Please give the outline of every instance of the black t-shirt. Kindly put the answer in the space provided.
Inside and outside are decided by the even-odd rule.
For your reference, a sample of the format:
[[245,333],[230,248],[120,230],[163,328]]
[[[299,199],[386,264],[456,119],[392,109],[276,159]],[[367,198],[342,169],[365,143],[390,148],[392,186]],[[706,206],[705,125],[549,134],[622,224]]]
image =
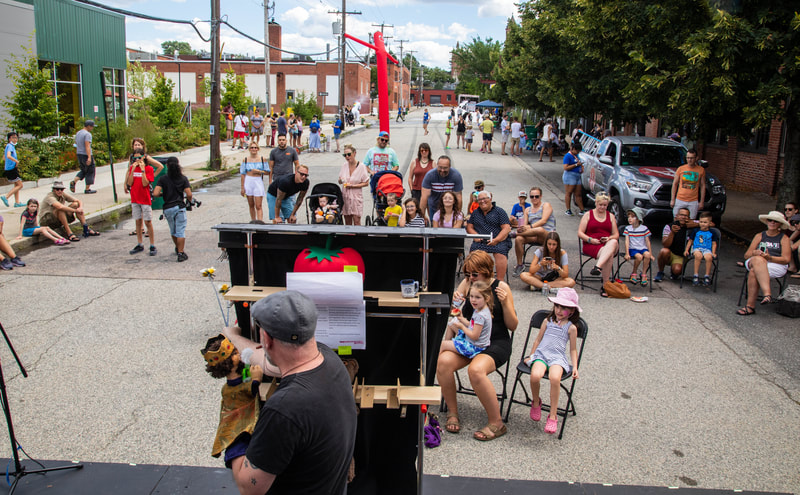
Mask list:
[[303,191],[307,191],[309,187],[309,182],[307,178],[301,183],[294,182],[295,174],[291,173],[279,177],[271,183],[268,189],[268,193],[277,197],[278,193],[278,190],[282,191],[287,197],[295,194],[302,190]]
[[183,204],[184,190],[191,187],[188,180],[185,176],[182,176],[178,182],[173,182],[167,175],[163,175],[159,179],[155,187],[161,186],[162,190],[162,195],[164,202],[163,208],[164,210]]
[[356,432],[356,409],[348,374],[339,357],[325,345],[317,344],[324,357],[323,363],[315,369],[283,377],[277,390],[262,407],[246,456],[255,467],[277,476],[268,494],[331,494],[342,495],[345,491],[348,471],[354,448]]
[[677,256],[684,256],[685,251],[686,247],[688,229],[684,224],[677,233],[673,233],[673,241],[669,248],[671,252]]

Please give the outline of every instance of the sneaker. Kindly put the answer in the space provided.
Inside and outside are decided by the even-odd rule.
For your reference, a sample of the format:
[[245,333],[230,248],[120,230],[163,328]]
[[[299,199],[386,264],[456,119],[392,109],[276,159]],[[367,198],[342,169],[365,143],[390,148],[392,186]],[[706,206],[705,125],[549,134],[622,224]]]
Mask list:
[[17,256],[13,258],[12,257],[10,261],[13,266],[20,267],[24,267],[27,265]]
[[140,244],[137,244],[134,248],[129,251],[129,252],[131,255],[139,253],[143,251],[144,251],[144,247]]
[[76,191],[76,185],[75,181],[70,181],[69,186],[70,191],[71,193],[75,193]]
[[26,203],[16,203],[15,201],[14,206],[16,208],[25,207],[27,206]]
[[550,418],[548,417],[546,424],[544,429],[545,433],[551,434],[555,434],[558,428],[558,423],[557,419]]
[[711,277],[707,275],[703,277],[703,282],[702,282],[704,286],[710,286],[711,284]]
[[188,259],[188,255],[185,254],[185,252],[179,252],[177,256],[177,262],[182,262],[187,260]]
[[156,256],[157,252],[157,250],[155,246],[151,245],[149,249],[149,255],[152,256]]
[[96,194],[97,192],[97,190],[93,190],[87,189],[84,192],[84,194]]
[[2,268],[2,270],[13,270],[13,266],[10,260],[6,258],[4,258],[0,263],[0,268]]
[[572,209],[565,211],[565,215],[569,216],[573,216],[573,212],[570,210]]
[[520,265],[516,265],[514,269],[513,274],[515,277],[519,277],[522,272],[523,272],[524,268],[524,264],[518,264]]
[[586,211],[587,210],[581,210],[579,213],[580,217],[581,216],[585,215]]
[[700,285],[699,276],[696,274],[694,274],[692,280],[692,285],[694,286],[698,286]]
[[6,196],[2,195],[4,196],[0,196],[0,200],[2,200],[2,201],[6,207],[9,207],[9,203],[6,197]]
[[662,271],[658,271],[653,280],[655,282],[659,282],[659,283],[663,280],[664,276],[664,272]]
[[681,277],[681,275],[677,275],[673,273],[670,274],[670,279],[674,281],[675,280],[679,280]]

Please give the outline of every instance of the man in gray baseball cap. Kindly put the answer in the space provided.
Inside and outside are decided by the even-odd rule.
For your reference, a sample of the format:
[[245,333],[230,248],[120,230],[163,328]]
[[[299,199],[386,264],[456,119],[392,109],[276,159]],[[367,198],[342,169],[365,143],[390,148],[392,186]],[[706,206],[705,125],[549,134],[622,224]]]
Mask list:
[[77,132],[74,138],[77,158],[78,159],[79,171],[73,180],[69,181],[70,193],[75,193],[75,187],[77,182],[85,179],[84,194],[93,194],[98,191],[91,188],[95,181],[96,165],[92,147],[92,132],[96,123],[92,120],[86,120],[84,123],[84,128]]
[[251,314],[258,328],[260,339],[269,360],[281,369],[281,384],[263,406],[243,461],[232,465],[233,475],[241,494],[286,493],[320,494],[344,493],[355,442],[356,426],[356,409],[348,373],[340,358],[328,347],[316,341],[317,308],[310,298],[297,291],[282,291],[255,302],[251,307]]

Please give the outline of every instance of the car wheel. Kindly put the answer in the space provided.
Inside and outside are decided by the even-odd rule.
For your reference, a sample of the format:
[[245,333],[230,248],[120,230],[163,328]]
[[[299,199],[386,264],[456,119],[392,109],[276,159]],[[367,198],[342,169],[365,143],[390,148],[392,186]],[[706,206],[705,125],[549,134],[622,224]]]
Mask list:
[[590,200],[588,193],[585,187],[581,187],[581,194],[582,202],[584,206],[584,209],[588,209],[593,206],[593,201]]
[[620,201],[619,195],[613,193],[608,207],[608,211],[615,217],[618,227],[628,224],[625,218],[625,213]]

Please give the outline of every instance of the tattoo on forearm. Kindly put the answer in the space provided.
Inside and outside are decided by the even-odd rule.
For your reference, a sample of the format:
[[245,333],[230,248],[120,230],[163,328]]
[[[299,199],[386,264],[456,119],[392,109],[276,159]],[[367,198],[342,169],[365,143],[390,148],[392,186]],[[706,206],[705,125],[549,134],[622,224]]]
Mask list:
[[250,468],[250,465],[246,457],[243,462],[244,467],[249,468]]

